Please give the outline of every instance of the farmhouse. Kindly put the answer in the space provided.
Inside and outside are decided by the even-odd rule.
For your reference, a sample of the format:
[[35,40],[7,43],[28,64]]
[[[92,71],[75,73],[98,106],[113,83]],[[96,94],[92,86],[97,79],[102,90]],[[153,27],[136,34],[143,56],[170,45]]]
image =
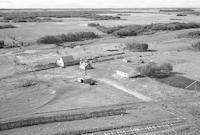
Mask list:
[[126,78],[131,78],[136,77],[140,75],[140,73],[135,70],[136,69],[132,67],[122,66],[123,67],[119,67],[117,71],[116,69],[116,75]]
[[80,62],[78,60],[74,60],[73,56],[69,55],[70,56],[64,56],[60,58],[56,61],[56,64],[61,67],[64,67],[78,64]]

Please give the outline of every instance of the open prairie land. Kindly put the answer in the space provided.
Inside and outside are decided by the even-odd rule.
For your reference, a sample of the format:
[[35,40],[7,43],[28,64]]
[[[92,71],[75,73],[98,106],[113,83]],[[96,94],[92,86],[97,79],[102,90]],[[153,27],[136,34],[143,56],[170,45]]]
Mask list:
[[[200,16],[199,9],[195,9],[191,11],[169,11],[165,9],[122,9],[88,10],[86,11],[82,10],[53,10],[50,12],[60,12],[63,14],[56,18],[57,13],[49,15],[50,11],[36,10],[1,10],[0,25],[3,26],[10,24],[16,27],[0,29],[0,47],[0,135],[38,135],[99,134],[121,134],[163,135],[167,134],[178,135],[200,135],[200,127],[200,56]],[[150,62],[157,63],[168,63],[174,67],[169,76],[162,78],[151,77],[147,75],[127,78],[117,75],[116,71],[127,68],[136,69]],[[63,68],[56,66],[56,60],[63,56],[69,55],[75,59],[80,60],[86,59],[90,61],[93,68],[85,71],[79,68],[79,65],[73,65]],[[131,51],[126,48],[127,43],[144,43],[148,44],[148,50],[144,51]],[[81,83],[77,80],[79,78],[91,78],[96,81],[96,85],[92,85]],[[25,16],[21,18],[18,16],[9,16],[11,12],[15,12],[19,15],[23,12],[30,12],[29,16]],[[16,17],[18,21],[23,18],[25,22],[16,22]],[[123,62],[124,58],[131,62]],[[37,18],[34,12],[39,12]],[[180,16],[176,14],[184,14],[184,16]],[[93,22],[93,27],[89,26]],[[5,18],[13,18],[7,19],[5,23]]]

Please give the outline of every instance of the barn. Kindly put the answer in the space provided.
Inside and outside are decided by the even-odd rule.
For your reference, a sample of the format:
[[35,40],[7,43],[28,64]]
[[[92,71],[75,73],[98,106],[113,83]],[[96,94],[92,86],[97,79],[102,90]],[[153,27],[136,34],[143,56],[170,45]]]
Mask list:
[[64,67],[74,65],[79,64],[79,61],[74,59],[73,56],[69,55],[67,56],[63,56],[56,61],[56,64],[61,67]]

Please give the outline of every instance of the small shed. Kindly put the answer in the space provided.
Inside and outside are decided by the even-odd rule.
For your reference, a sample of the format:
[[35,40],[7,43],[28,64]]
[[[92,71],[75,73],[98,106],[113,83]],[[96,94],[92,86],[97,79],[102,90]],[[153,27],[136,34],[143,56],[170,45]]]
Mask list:
[[90,63],[86,61],[80,61],[80,69],[87,70],[88,69],[92,69],[92,67]]
[[92,85],[94,85],[98,82],[90,78],[78,78],[77,81],[81,83]]
[[73,58],[74,57],[70,55],[68,56],[63,56],[56,61],[56,64],[61,67],[64,67],[78,64],[78,61]]
[[122,59],[122,60],[125,64],[126,63],[132,62],[128,59],[124,59],[126,58]]
[[117,71],[116,69],[116,74],[119,76],[126,78],[131,78],[139,76],[141,74],[137,71],[136,70],[136,69],[132,67],[124,66],[120,66],[122,67],[118,67]]

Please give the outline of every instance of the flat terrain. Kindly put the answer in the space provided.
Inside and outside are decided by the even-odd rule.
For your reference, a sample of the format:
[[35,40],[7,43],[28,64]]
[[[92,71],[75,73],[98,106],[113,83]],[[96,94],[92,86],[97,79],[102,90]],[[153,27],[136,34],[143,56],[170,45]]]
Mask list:
[[[111,132],[115,133],[122,130],[136,134],[153,135],[167,134],[190,135],[198,135],[200,131],[199,127],[200,123],[199,117],[200,113],[200,89],[190,90],[173,86],[160,79],[144,77],[134,78],[123,78],[116,75],[116,71],[121,67],[134,67],[138,66],[141,59],[146,63],[153,61],[158,63],[167,62],[173,65],[173,74],[171,74],[181,80],[183,76],[188,79],[200,81],[200,53],[191,49],[192,42],[200,41],[199,39],[181,38],[176,38],[180,34],[200,30],[200,28],[174,31],[161,31],[154,34],[120,38],[105,34],[92,27],[87,27],[90,22],[99,23],[104,26],[113,26],[133,24],[147,24],[156,23],[181,22],[193,22],[200,23],[200,16],[191,15],[185,16],[176,16],[176,13],[160,13],[158,9],[150,10],[141,10],[140,13],[127,13],[131,16],[121,16],[123,20],[94,20],[83,18],[61,18],[62,22],[53,22],[37,23],[33,22],[21,23],[11,23],[19,28],[13,29],[4,29],[0,30],[0,40],[10,41],[12,36],[21,41],[30,42],[29,46],[25,47],[4,49],[0,49],[0,124],[10,121],[22,120],[40,116],[44,117],[50,115],[67,115],[84,113],[124,108],[127,114],[91,118],[68,121],[57,120],[57,121],[44,124],[11,129],[7,130],[0,130],[0,135],[49,135],[59,133],[69,134],[70,131],[75,134],[80,131],[84,134],[91,134],[95,133],[100,134]],[[65,34],[73,32],[80,32],[82,31],[91,31],[100,34],[102,38],[92,40],[75,42],[64,43],[60,45],[52,44],[37,44],[35,41],[42,36],[49,35]],[[68,66],[65,68],[56,67],[48,69],[36,70],[37,68],[50,63],[54,63],[59,57],[72,54],[74,58],[100,57],[100,59],[109,59],[92,63],[93,69],[85,71],[81,70],[78,65]],[[148,43],[150,51],[146,52],[132,52],[122,49],[126,43],[131,41]],[[77,78],[86,76],[90,77],[97,81],[96,85],[83,84],[78,82]],[[132,61],[129,63],[122,62],[123,57]],[[119,13],[108,13],[114,16]],[[123,9],[118,11],[123,13]],[[74,48],[68,47],[73,45]]]

